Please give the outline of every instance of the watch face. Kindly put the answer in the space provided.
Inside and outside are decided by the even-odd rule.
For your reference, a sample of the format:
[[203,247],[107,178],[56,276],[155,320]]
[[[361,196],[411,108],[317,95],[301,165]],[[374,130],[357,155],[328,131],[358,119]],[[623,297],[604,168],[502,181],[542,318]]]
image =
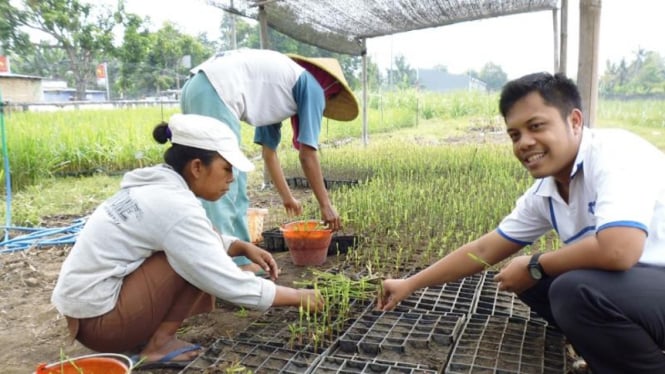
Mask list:
[[531,266],[533,267],[529,267],[529,272],[532,278],[538,280],[539,280],[542,278],[542,274],[538,268],[539,267]]

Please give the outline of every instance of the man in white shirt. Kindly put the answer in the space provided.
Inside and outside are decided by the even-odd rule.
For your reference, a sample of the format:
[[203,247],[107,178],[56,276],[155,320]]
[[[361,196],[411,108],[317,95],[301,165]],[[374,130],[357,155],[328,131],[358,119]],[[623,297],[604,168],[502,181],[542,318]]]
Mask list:
[[586,360],[594,373],[665,373],[665,242],[665,154],[643,139],[626,130],[584,128],[579,91],[571,80],[560,74],[535,73],[510,82],[502,90],[500,105],[515,156],[537,181],[521,196],[512,212],[502,220],[497,229],[459,248],[424,270],[406,279],[392,279],[384,281],[384,293],[379,303],[380,308],[388,310],[417,289],[456,280],[483,270],[483,265],[473,260],[471,253],[492,265],[508,258],[552,229],[557,233],[564,244],[555,250],[528,255],[522,254],[509,259],[495,278],[501,290],[515,292],[522,300],[547,321],[560,328],[574,347]]

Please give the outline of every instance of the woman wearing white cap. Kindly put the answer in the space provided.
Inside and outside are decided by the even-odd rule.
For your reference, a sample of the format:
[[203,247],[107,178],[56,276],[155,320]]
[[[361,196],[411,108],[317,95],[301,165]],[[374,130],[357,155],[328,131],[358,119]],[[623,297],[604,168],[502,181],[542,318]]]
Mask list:
[[[358,104],[344,77],[339,63],[334,58],[309,58],[266,50],[242,49],[220,53],[190,71],[194,74],[183,87],[181,98],[182,113],[194,113],[214,117],[229,125],[235,134],[240,138],[240,120],[256,127],[254,141],[262,146],[262,155],[267,169],[288,213],[297,215],[302,213],[301,203],[293,197],[284,177],[276,152],[281,139],[281,121],[290,118],[293,131],[292,145],[298,150],[302,169],[320,206],[322,220],[334,230],[341,228],[340,216],[333,206],[327,193],[317,152],[319,145],[318,141],[323,116],[340,121],[351,121],[358,116]],[[228,193],[219,201],[204,204],[207,213],[220,232],[230,233],[246,240],[250,239],[245,217],[249,203],[246,191],[246,176],[240,172]]]
[[265,270],[274,280],[277,276],[277,265],[269,252],[235,237],[217,234],[198,199],[217,200],[226,192],[233,179],[233,168],[247,172],[255,167],[241,152],[235,136],[229,127],[210,117],[176,114],[165,124],[158,125],[152,134],[160,144],[170,139],[172,145],[164,154],[165,164],[133,170],[123,177],[120,190],[97,208],[80,233],[74,246],[64,262],[51,301],[66,318],[71,336],[92,350],[104,352],[123,352],[139,348],[145,363],[156,366],[183,365],[197,355],[201,347],[176,339],[176,332],[187,317],[212,311],[216,297],[247,308],[265,310],[272,306],[303,306],[316,310],[322,306],[320,295],[312,290],[283,287],[243,271],[232,261],[230,256],[244,255]]

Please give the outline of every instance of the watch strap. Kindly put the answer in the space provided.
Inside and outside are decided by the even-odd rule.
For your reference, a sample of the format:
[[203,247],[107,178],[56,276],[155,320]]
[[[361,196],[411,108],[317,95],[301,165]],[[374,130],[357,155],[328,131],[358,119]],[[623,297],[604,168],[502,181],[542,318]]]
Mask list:
[[541,279],[547,278],[548,276],[546,272],[544,270],[542,266],[539,261],[540,256],[544,253],[540,252],[536,252],[538,253],[533,254],[531,258],[529,263],[529,267],[537,267],[541,274],[542,274],[542,278]]

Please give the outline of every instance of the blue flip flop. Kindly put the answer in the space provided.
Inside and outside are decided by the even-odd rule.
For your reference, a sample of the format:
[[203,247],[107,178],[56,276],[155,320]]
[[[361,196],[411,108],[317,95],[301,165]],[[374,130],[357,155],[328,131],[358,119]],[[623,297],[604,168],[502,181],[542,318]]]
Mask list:
[[202,349],[201,345],[195,344],[183,347],[170,352],[160,359],[156,361],[148,362],[141,362],[141,355],[134,355],[130,357],[135,366],[134,370],[162,369],[181,369],[187,366],[192,360],[182,361],[184,360],[173,361],[174,358],[182,354]]
[[268,273],[263,269],[259,269],[258,271],[254,272],[255,276],[267,279],[270,279],[270,274]]

